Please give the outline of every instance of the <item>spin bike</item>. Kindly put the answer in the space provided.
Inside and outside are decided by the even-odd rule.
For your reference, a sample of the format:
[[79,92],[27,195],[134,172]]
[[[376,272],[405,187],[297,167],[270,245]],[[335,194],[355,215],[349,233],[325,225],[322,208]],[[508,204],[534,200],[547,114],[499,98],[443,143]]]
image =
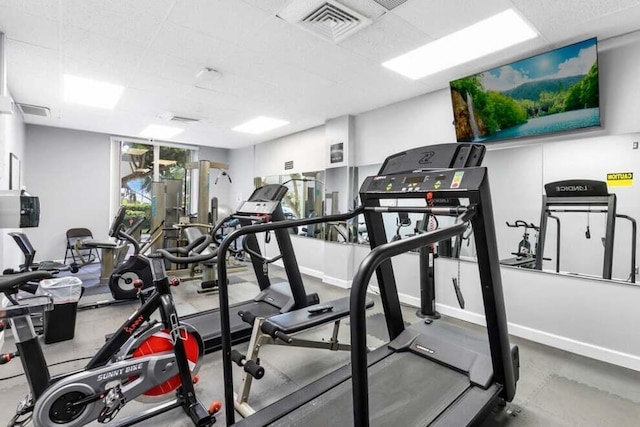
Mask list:
[[[111,422],[126,403],[139,397],[164,395],[174,392],[175,398],[138,414],[113,422],[118,426],[129,426],[176,408],[182,408],[195,426],[211,426],[220,407],[216,401],[207,410],[195,395],[193,379],[199,368],[200,360],[204,353],[204,345],[199,333],[189,325],[180,323],[169,287],[178,285],[180,281],[167,279],[164,258],[169,251],[160,250],[149,258],[155,290],[145,298],[141,297],[144,302],[118,329],[82,370],[51,378],[40,344],[31,323],[30,313],[36,309],[51,309],[51,299],[47,297],[15,298],[17,291],[28,282],[52,277],[48,271],[36,271],[0,276],[0,290],[13,305],[0,309],[0,320],[9,319],[18,352],[0,356],[0,364],[6,363],[15,357],[20,357],[31,392],[19,405],[8,426],[22,426],[32,418],[35,426],[55,426],[78,427],[94,421],[105,423]],[[181,263],[190,263],[199,256],[188,256],[197,253],[210,244],[211,236],[203,236],[192,244],[177,251],[187,256],[180,258]],[[150,317],[157,309],[160,313],[162,321],[151,321]]]
[[[522,239],[518,244],[517,252],[512,252],[510,253],[516,257],[500,260],[501,265],[506,265],[515,266],[523,268],[534,268],[536,260],[538,246],[537,242],[538,238],[539,227],[532,223],[527,223],[526,221],[518,219],[511,225],[507,220],[506,225],[510,228],[524,228]],[[530,235],[529,230],[534,230],[535,234],[535,241],[533,249],[529,237]],[[550,260],[550,258],[544,258],[544,260]]]

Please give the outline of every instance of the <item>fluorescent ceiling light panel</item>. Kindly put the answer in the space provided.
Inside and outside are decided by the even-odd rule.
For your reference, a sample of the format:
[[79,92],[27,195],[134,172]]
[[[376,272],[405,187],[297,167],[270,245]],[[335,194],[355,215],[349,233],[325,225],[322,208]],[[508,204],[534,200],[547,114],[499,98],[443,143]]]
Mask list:
[[289,124],[289,122],[284,120],[275,119],[263,116],[259,116],[247,122],[233,128],[232,130],[239,132],[254,134],[261,134],[279,127]]
[[141,137],[146,138],[167,139],[171,138],[180,133],[185,129],[180,128],[151,124],[144,129],[140,134]]
[[502,50],[538,36],[537,32],[512,9],[500,13],[456,32],[448,35],[419,48],[381,64],[385,67],[405,76],[415,80]]
[[124,91],[123,86],[98,81],[66,74],[64,76],[64,101],[70,103],[105,109],[112,109],[116,106]]

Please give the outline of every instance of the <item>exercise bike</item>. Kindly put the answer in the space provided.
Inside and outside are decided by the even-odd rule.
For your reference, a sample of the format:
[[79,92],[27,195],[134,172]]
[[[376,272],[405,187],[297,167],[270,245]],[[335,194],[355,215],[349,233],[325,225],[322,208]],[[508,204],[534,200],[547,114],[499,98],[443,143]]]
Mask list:
[[[193,379],[198,370],[204,350],[204,344],[198,332],[189,324],[180,324],[171,293],[171,286],[177,286],[180,282],[167,279],[163,257],[170,252],[161,249],[149,259],[155,289],[144,302],[117,330],[82,370],[51,378],[39,341],[33,330],[30,314],[34,309],[51,308],[51,299],[42,303],[42,296],[17,300],[14,294],[28,282],[52,277],[47,271],[26,272],[0,277],[0,290],[12,304],[0,310],[0,320],[9,319],[18,352],[0,357],[0,365],[16,357],[20,358],[31,391],[19,405],[8,426],[23,426],[32,418],[35,426],[54,426],[78,427],[94,421],[105,423],[111,422],[126,403],[139,397],[175,394],[175,398],[158,406],[115,422],[116,426],[129,426],[176,408],[182,408],[195,426],[211,426],[215,421],[215,413],[221,409],[216,401],[207,410],[196,397]],[[198,256],[189,256],[193,252],[197,253],[210,244],[211,236],[204,236],[191,245],[176,251],[188,255],[179,259],[184,263],[197,262]],[[157,309],[160,313],[162,321],[150,321],[150,317]]]

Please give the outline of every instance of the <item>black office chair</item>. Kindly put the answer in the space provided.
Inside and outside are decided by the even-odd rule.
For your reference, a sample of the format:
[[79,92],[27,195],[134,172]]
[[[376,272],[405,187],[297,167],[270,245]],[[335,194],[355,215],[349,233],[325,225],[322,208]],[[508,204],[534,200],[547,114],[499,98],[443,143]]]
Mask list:
[[99,252],[98,248],[83,248],[80,243],[86,239],[93,239],[92,232],[86,228],[73,228],[66,231],[66,239],[67,241],[64,262],[66,264],[68,258],[71,257],[74,265],[82,266],[91,263],[96,260],[100,261]]

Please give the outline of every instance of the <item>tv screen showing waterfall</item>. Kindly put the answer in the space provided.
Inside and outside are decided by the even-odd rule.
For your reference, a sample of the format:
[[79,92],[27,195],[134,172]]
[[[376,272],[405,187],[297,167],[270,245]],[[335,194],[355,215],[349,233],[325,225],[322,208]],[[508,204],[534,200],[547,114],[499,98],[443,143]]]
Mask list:
[[487,71],[450,82],[456,132],[458,142],[489,142],[498,140],[531,137],[600,125],[597,43],[596,38],[588,40],[525,59]]

